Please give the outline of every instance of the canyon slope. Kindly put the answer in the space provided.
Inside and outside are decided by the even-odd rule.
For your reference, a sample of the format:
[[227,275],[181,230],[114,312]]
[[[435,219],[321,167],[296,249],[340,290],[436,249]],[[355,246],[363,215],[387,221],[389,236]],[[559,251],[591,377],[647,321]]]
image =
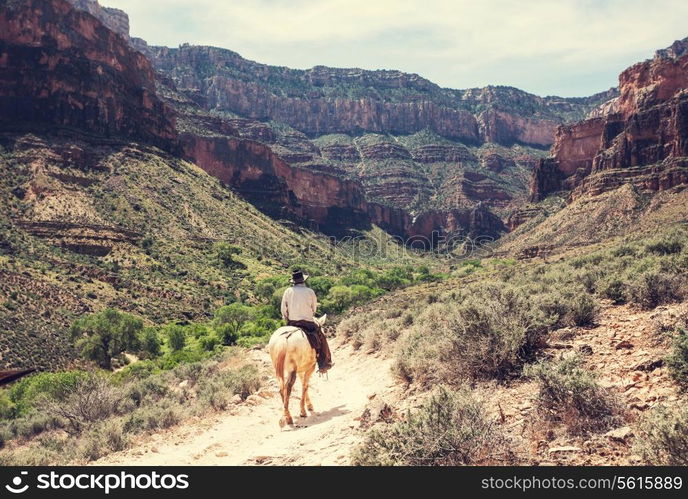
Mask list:
[[[57,369],[74,364],[74,352],[68,333],[69,326],[81,315],[111,307],[136,314],[152,322],[204,320],[221,304],[238,299],[240,291],[250,290],[257,277],[288,272],[289,267],[304,258],[333,275],[352,263],[331,245],[328,239],[302,231],[299,226],[276,223],[191,162],[180,158],[174,111],[156,95],[154,73],[149,61],[124,38],[87,12],[77,10],[64,0],[0,1],[0,225],[0,366]],[[238,246],[235,267],[220,265],[216,248],[219,243]]]

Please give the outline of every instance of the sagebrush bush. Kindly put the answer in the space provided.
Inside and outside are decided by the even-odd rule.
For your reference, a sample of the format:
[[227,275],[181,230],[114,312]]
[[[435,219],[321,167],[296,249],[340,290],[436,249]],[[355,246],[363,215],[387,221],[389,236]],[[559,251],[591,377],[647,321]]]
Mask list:
[[640,455],[647,465],[663,465],[684,466],[688,465],[688,408],[684,407],[669,409],[665,407],[657,407],[644,417],[640,424],[635,446],[635,452]]
[[572,434],[579,434],[608,428],[618,421],[618,405],[611,395],[606,390],[599,386],[591,371],[583,368],[580,361],[576,356],[557,361],[542,361],[526,367],[525,375],[538,381],[539,389],[537,402],[539,411],[547,420],[564,423]]
[[614,304],[619,305],[625,303],[627,299],[626,285],[623,280],[616,278],[612,278],[600,284],[600,291],[601,295],[611,300]]
[[631,301],[645,309],[652,309],[662,304],[680,300],[684,295],[685,280],[678,276],[666,273],[649,270],[638,275],[632,281],[628,283],[628,290]]
[[510,456],[508,441],[494,420],[490,418],[481,402],[473,397],[468,390],[457,392],[440,389],[414,414],[409,413],[404,420],[392,424],[381,429],[372,429],[361,446],[354,451],[351,462],[355,465],[371,466],[380,465],[439,466],[504,464],[509,462]]
[[86,427],[90,426],[94,423],[102,421],[115,414],[120,412],[124,396],[123,392],[117,387],[112,385],[108,379],[98,374],[89,373],[87,377],[79,381],[69,394],[59,399],[45,397],[40,403],[41,409],[48,414],[52,414],[67,421],[69,431],[79,433]]
[[586,293],[576,293],[570,300],[567,314],[570,324],[578,326],[588,326],[594,324],[599,313],[599,306],[592,296]]
[[533,302],[526,292],[510,286],[500,286],[495,283],[485,283],[469,288],[459,302],[440,302],[430,305],[422,311],[411,331],[402,342],[395,366],[396,373],[404,379],[427,385],[437,382],[455,384],[465,379],[501,378],[531,358],[540,344],[549,324],[549,318]]

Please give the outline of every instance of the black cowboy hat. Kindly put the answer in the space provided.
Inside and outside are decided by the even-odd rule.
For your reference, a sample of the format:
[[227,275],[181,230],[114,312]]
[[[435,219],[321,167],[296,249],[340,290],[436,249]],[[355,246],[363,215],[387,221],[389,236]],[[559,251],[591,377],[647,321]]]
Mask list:
[[303,283],[309,278],[309,274],[305,274],[301,271],[294,271],[292,274],[291,282],[294,284],[299,284]]

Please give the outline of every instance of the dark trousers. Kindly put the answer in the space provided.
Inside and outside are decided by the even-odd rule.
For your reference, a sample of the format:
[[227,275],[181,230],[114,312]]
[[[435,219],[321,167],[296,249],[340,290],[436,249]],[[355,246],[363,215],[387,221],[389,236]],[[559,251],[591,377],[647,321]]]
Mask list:
[[289,320],[288,325],[300,328],[304,331],[312,347],[316,350],[317,360],[319,368],[328,367],[331,363],[331,354],[327,340],[320,327],[315,322],[307,321],[295,321]]

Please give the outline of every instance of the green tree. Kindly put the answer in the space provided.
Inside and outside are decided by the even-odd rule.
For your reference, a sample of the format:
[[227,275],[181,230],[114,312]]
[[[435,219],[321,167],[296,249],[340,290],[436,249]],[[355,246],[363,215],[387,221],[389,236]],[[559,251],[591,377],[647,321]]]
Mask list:
[[140,339],[140,352],[147,358],[153,358],[159,356],[161,353],[161,342],[155,327],[147,327],[142,332]]
[[216,310],[213,323],[223,340],[224,344],[229,345],[234,344],[239,335],[239,331],[243,325],[254,317],[254,310],[250,307],[241,303],[234,303],[222,307]]
[[168,345],[171,351],[179,351],[183,349],[186,344],[186,336],[185,331],[183,326],[176,324],[171,324],[166,328],[167,330]]
[[111,369],[111,359],[128,350],[136,351],[140,348],[139,335],[143,328],[143,321],[132,315],[109,308],[95,314],[89,314],[75,321],[70,330],[70,334],[76,348],[84,358],[95,361],[100,367]]

